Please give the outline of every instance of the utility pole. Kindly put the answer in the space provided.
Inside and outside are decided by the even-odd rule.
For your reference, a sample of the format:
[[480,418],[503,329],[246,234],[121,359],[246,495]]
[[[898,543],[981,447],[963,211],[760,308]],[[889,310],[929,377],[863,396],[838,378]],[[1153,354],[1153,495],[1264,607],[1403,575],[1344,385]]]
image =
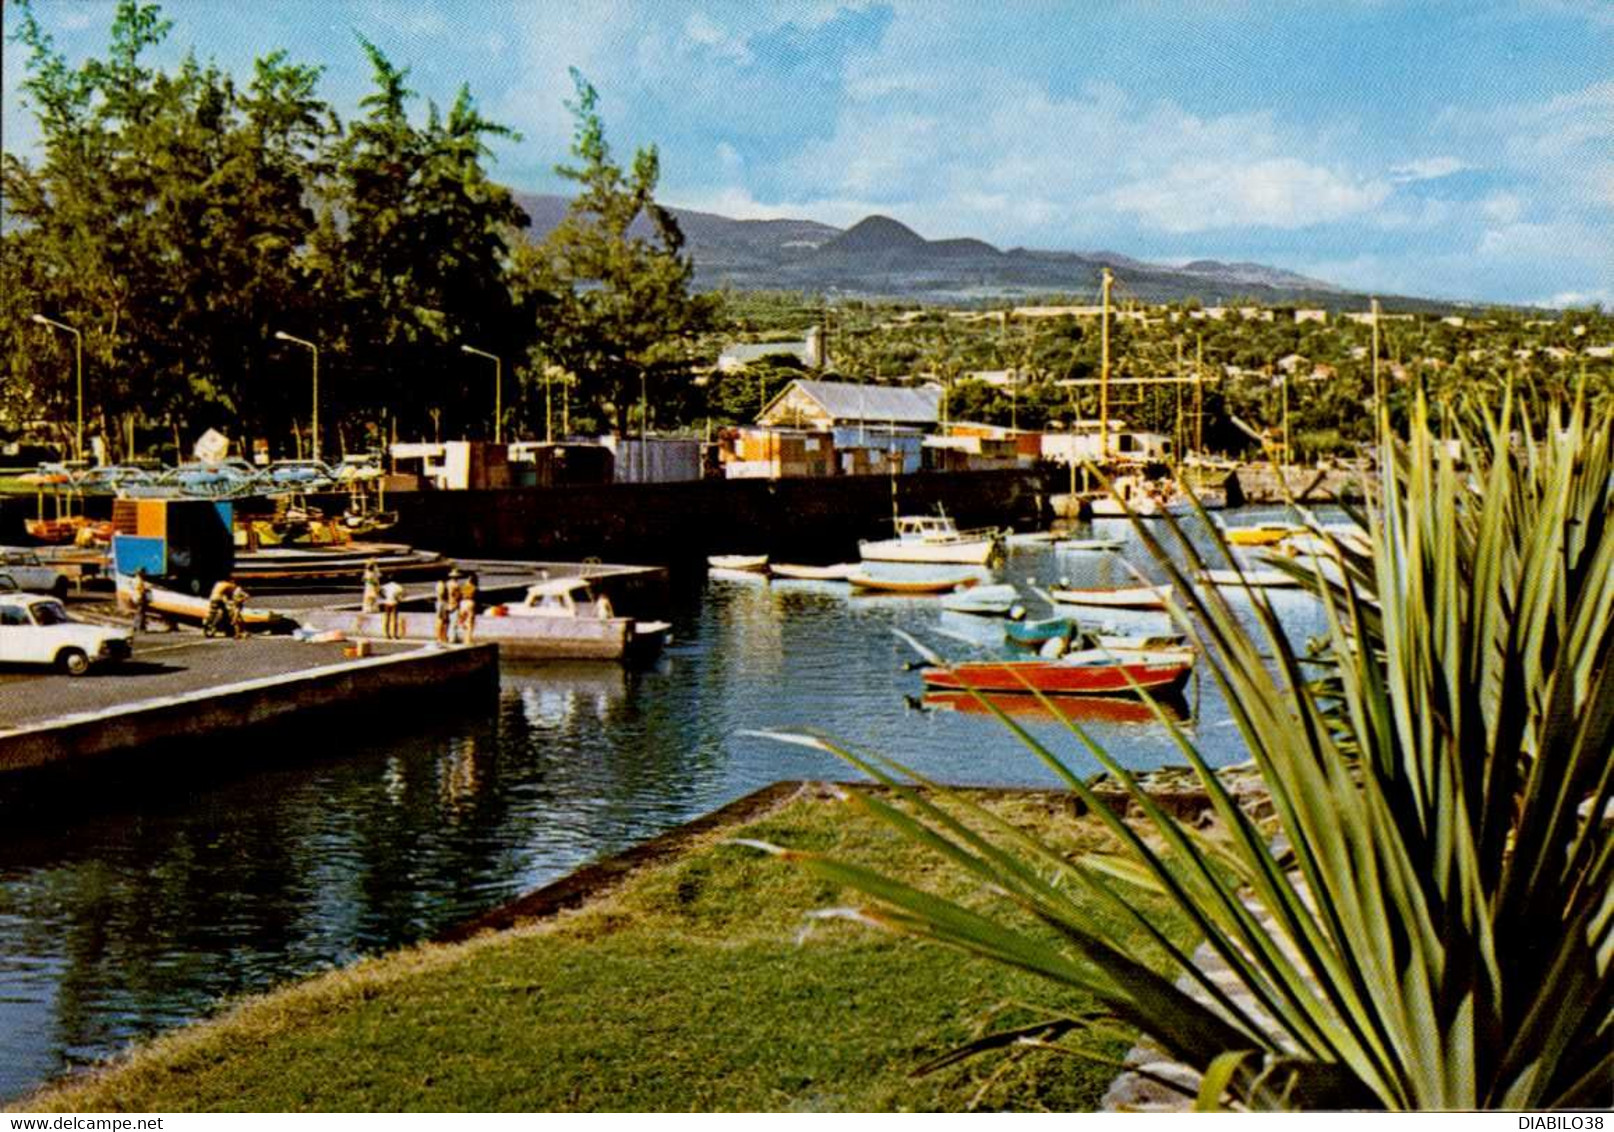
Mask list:
[[31,317],[34,322],[72,334],[75,341],[76,400],[77,406],[74,458],[76,462],[83,462],[83,393],[82,334],[78,329],[35,312]]

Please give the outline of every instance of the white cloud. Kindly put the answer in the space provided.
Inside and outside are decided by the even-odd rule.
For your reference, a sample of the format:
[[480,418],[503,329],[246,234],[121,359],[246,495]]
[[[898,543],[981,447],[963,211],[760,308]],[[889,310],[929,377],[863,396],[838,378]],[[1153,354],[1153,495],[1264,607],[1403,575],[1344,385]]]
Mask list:
[[1614,308],[1614,287],[1605,287],[1587,291],[1568,291],[1560,292],[1540,301],[1536,305],[1555,308],[1582,307],[1598,304],[1602,305],[1605,309]]
[[1486,198],[1481,203],[1481,211],[1486,219],[1505,225],[1517,221],[1523,212],[1523,202],[1516,194],[1501,191]]
[[1437,179],[1468,169],[1468,165],[1454,157],[1442,156],[1416,160],[1390,168],[1389,178],[1398,184]]
[[1179,165],[1158,176],[1134,182],[1115,191],[1107,200],[1112,207],[1138,216],[1145,224],[1165,232],[1184,233],[1235,227],[1293,229],[1350,218],[1375,208],[1389,196],[1392,187],[1382,181],[1363,181],[1287,156],[1248,163],[1226,160]]

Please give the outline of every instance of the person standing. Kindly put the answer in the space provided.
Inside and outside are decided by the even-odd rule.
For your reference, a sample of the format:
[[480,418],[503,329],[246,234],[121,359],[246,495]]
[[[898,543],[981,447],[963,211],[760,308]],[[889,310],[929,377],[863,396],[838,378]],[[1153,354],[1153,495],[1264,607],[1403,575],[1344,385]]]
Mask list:
[[435,640],[438,645],[446,645],[449,641],[450,625],[455,612],[456,590],[447,578],[441,578],[435,583],[434,596]]
[[475,628],[477,587],[475,574],[471,573],[462,581],[459,592],[459,626],[463,643],[469,645],[474,643],[474,632]]
[[404,587],[394,579],[390,579],[381,586],[379,603],[383,618],[383,635],[385,639],[392,640],[401,639],[400,614],[400,604],[404,596]]
[[376,559],[368,560],[363,572],[363,590],[361,608],[362,613],[372,613],[377,611],[380,596],[381,574]]
[[144,568],[138,568],[135,573],[134,579],[133,598],[135,622],[134,627],[136,632],[145,632],[150,608],[151,598],[150,589]]
[[244,605],[249,596],[245,590],[236,585],[230,596],[229,618],[233,639],[242,640],[246,635],[246,627],[244,615]]

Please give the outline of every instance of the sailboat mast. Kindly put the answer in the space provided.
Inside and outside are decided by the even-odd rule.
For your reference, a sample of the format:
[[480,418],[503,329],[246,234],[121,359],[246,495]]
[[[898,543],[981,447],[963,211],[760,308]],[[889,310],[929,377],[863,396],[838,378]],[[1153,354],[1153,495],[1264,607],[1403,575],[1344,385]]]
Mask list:
[[1109,330],[1111,289],[1114,274],[1106,266],[1102,271],[1102,322],[1101,345],[1100,414],[1101,446],[1101,458],[1107,462],[1109,455],[1108,432],[1108,384],[1110,368]]

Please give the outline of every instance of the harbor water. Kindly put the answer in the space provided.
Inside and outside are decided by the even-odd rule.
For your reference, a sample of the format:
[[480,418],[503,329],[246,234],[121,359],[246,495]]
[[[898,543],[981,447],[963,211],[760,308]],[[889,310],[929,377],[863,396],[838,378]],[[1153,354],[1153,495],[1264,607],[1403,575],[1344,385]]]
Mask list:
[[[968,702],[925,701],[902,630],[955,659],[1000,653],[1000,624],[942,611],[936,598],[857,595],[841,584],[716,578],[675,589],[674,641],[655,665],[637,671],[591,662],[504,669],[499,697],[413,719],[354,717],[263,746],[248,740],[173,762],[152,751],[110,785],[85,778],[42,791],[30,780],[0,784],[0,1101],[116,1052],[133,1041],[215,1011],[232,999],[372,953],[421,940],[572,870],[780,779],[856,777],[834,757],[755,735],[756,730],[811,730],[903,761],[929,777],[963,784],[1048,785],[1054,778],[1001,723]],[[1067,553],[1046,547],[1017,551],[997,577],[1022,584],[1128,585],[1136,574],[1159,577],[1127,523],[1111,520],[1076,533],[1124,538],[1122,554]],[[1069,713],[1130,768],[1182,762],[1170,730],[1133,702],[1070,700]],[[1246,754],[1214,683],[1196,678],[1169,711],[1213,764],[1228,764]],[[1020,720],[1084,776],[1099,770],[1059,719],[1033,709]],[[1288,635],[1297,640],[1324,631],[1321,609],[1298,591],[1267,591]],[[1163,615],[1064,610],[1122,630],[1165,629]],[[1238,515],[1237,523],[1273,517],[1268,509]],[[1030,616],[1047,612],[1031,597]]]

